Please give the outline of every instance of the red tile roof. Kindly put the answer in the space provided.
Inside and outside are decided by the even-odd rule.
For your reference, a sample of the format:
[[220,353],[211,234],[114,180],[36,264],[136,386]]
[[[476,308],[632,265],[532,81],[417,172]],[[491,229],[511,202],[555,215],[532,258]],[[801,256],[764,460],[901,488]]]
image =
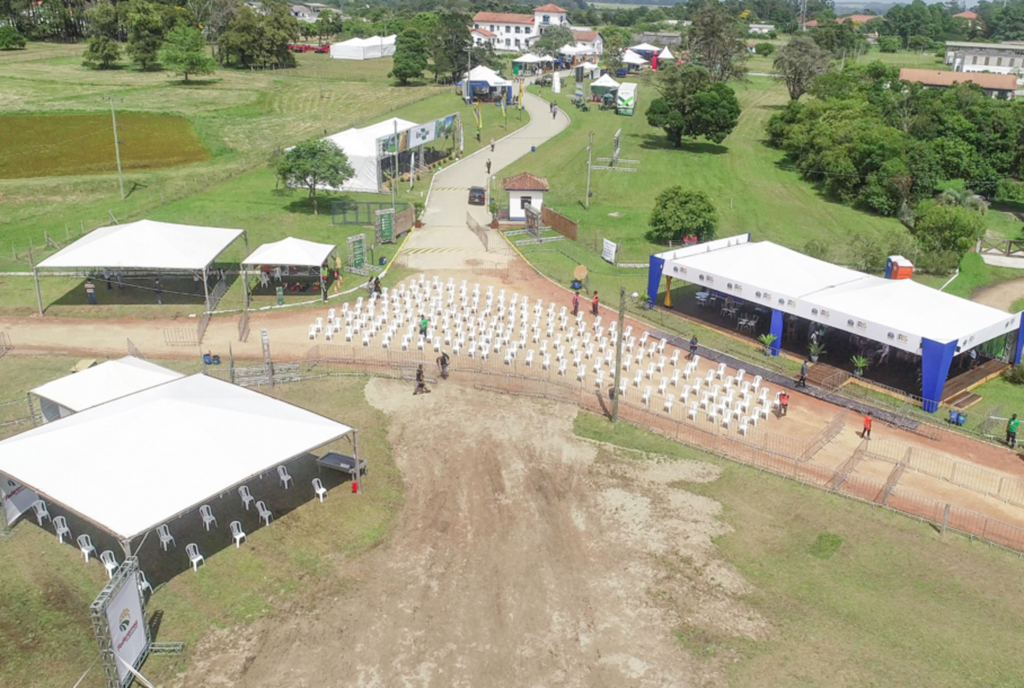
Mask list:
[[816,20],[810,20],[805,23],[805,27],[813,28],[818,26],[818,21]]
[[482,28],[477,28],[472,30],[474,32],[482,35],[486,37],[495,37],[496,34]]
[[900,72],[900,79],[907,81],[919,83],[929,86],[947,87],[959,83],[972,82],[984,89],[991,90],[1015,91],[1017,87],[1017,76],[1012,74],[994,74],[990,73],[939,71],[934,70],[902,68]]
[[855,24],[864,24],[874,19],[881,18],[876,15],[855,14],[835,19],[839,24],[843,23],[848,20],[853,22]]
[[567,10],[556,5],[550,3],[548,4],[534,8],[534,12],[567,13]]
[[535,20],[533,15],[527,15],[507,13],[479,12],[473,18],[474,22],[481,23],[526,24],[533,25]]
[[595,30],[577,30],[573,29],[572,32],[577,41],[590,42],[594,41],[599,36],[599,32]]
[[549,185],[546,179],[538,177],[528,173],[521,174],[504,178],[502,183],[505,190],[534,191],[549,191]]
[[969,10],[952,15],[954,17],[962,18],[966,19],[970,21],[976,20],[979,16],[974,12]]

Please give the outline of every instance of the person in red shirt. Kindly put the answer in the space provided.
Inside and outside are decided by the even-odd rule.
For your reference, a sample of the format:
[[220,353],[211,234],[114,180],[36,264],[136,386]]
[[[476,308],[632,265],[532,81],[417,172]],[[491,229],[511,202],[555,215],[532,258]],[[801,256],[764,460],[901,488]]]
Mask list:
[[869,413],[864,416],[863,424],[862,439],[871,439],[872,417],[870,413]]
[[592,311],[594,316],[597,316],[599,313],[599,299],[598,292],[595,291],[593,296],[592,305]]
[[788,415],[789,395],[787,391],[783,390],[780,394],[779,399],[779,418]]

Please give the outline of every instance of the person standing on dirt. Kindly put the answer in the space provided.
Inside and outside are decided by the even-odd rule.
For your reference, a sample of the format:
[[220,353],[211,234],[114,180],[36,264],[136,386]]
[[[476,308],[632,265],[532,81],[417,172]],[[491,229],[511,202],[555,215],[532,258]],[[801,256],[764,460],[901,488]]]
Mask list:
[[379,278],[375,276],[373,282],[373,286],[374,292],[378,295],[382,295],[382,287]]
[[97,305],[97,300],[95,294],[95,286],[90,276],[86,281],[84,287],[87,297],[88,303],[92,305]]
[[871,439],[872,417],[871,413],[867,413],[864,417],[863,422],[862,439]]
[[572,301],[572,312],[574,317],[578,315],[579,303],[579,293],[577,290],[574,294]]
[[807,362],[806,358],[801,367],[800,376],[796,386],[806,388],[806,381],[808,370],[808,361]]
[[1006,443],[1011,448],[1015,448],[1016,444],[1016,437],[1020,421],[1019,422],[1017,414],[1013,414],[1009,420],[1007,425],[1006,436]]
[[784,390],[780,393],[779,400],[779,417],[788,416],[789,396],[788,391]]
[[441,355],[435,360],[441,372],[441,376],[444,380],[448,378],[448,366],[450,362],[450,358],[446,352],[442,350]]
[[598,292],[595,291],[593,296],[592,303],[592,312],[595,317],[599,314],[599,297]]
[[694,360],[697,353],[698,347],[698,340],[696,335],[693,335],[689,343],[689,354],[686,360]]
[[419,364],[416,373],[416,386],[413,395],[427,393],[430,391],[425,386],[425,379],[424,375],[423,364]]
[[419,333],[421,337],[426,338],[429,325],[429,320],[425,314],[421,319],[419,327]]

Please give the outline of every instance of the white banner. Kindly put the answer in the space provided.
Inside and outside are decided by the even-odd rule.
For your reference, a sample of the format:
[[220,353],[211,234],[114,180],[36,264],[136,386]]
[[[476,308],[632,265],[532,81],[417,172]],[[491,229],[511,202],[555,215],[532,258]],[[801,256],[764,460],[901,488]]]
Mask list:
[[33,503],[39,499],[37,493],[5,475],[0,473],[0,492],[3,498],[4,513],[7,524],[12,524],[24,513],[30,510]]
[[610,263],[615,264],[616,260],[617,248],[618,250],[617,244],[607,239],[603,239],[602,256],[603,259]]
[[551,89],[552,93],[557,94],[561,92],[561,80],[559,72],[557,71],[553,73]]
[[[145,626],[146,621],[143,616],[141,598],[136,579],[132,578],[126,581],[114,596],[106,608],[109,629],[114,653],[132,667],[147,648],[147,634]],[[122,663],[118,662],[118,675],[123,685],[130,672]]]
[[419,146],[434,140],[435,139],[436,125],[434,120],[426,124],[419,125],[409,130],[409,148]]

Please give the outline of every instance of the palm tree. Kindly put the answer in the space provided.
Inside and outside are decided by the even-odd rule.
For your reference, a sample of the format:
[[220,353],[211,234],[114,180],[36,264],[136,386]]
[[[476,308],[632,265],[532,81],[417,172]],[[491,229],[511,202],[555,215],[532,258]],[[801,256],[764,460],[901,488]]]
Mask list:
[[937,199],[940,204],[955,207],[959,206],[971,210],[975,210],[984,215],[987,210],[987,204],[970,190],[966,188],[961,189],[951,188],[943,191]]

